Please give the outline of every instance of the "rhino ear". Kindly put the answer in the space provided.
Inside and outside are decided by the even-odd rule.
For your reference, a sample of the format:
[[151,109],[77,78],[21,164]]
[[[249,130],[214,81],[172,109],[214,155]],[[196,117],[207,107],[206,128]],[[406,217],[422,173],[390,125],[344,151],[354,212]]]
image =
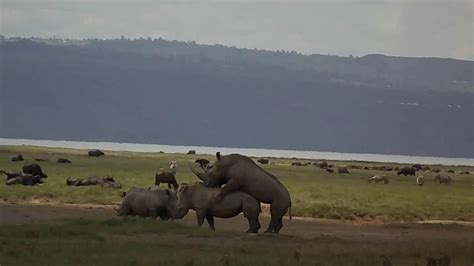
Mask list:
[[220,152],[217,152],[216,155],[216,156],[219,161],[220,157]]

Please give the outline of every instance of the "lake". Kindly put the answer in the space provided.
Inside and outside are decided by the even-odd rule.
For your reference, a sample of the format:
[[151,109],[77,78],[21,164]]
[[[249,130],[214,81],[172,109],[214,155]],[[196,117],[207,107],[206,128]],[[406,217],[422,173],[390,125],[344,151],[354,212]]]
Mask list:
[[457,158],[435,157],[396,155],[347,153],[331,152],[305,151],[268,149],[248,148],[203,147],[197,146],[187,146],[131,143],[99,142],[67,141],[49,140],[14,139],[4,138],[0,138],[0,145],[26,145],[50,147],[70,148],[79,149],[99,149],[115,151],[152,152],[157,152],[162,151],[168,153],[185,153],[190,150],[195,150],[199,154],[214,154],[219,150],[222,154],[239,153],[249,156],[260,157],[270,157],[312,159],[322,159],[331,160],[388,162],[414,164],[414,163],[427,164],[458,165],[465,165],[474,166],[474,158]]

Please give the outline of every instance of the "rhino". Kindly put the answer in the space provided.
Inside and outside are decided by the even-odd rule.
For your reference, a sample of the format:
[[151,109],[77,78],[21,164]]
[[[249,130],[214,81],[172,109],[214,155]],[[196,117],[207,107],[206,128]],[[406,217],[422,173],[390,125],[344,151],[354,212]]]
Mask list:
[[217,201],[216,196],[224,189],[220,188],[211,188],[205,187],[203,183],[191,184],[193,185],[181,184],[181,185],[177,193],[178,200],[176,206],[174,218],[179,219],[183,218],[188,213],[189,209],[195,210],[197,218],[197,223],[201,228],[205,217],[212,230],[215,230],[214,223],[214,217],[224,218],[228,218],[236,216],[242,212],[247,219],[249,224],[249,228],[247,233],[257,233],[260,227],[260,224],[258,218],[261,211],[260,203],[248,194],[238,191],[234,191],[227,194],[221,201]]
[[42,177],[38,175],[22,174],[15,177],[8,179],[7,178],[6,185],[15,185],[20,184],[26,186],[33,186],[37,184],[42,184],[43,182]]
[[260,167],[249,157],[238,154],[233,154],[222,156],[217,151],[216,156],[216,160],[212,168],[208,171],[204,173],[200,173],[192,168],[191,169],[204,183],[206,187],[218,187],[225,185],[221,191],[217,194],[216,199],[221,200],[228,194],[233,191],[241,191],[253,197],[259,202],[270,204],[271,220],[265,233],[278,233],[283,226],[282,218],[289,210],[289,216],[291,220],[291,198],[289,193],[285,186],[273,175]]
[[42,178],[47,178],[48,176],[46,173],[45,174],[39,164],[33,163],[32,164],[26,165],[23,166],[23,171],[25,174],[29,174],[34,176],[37,175],[41,177]]
[[120,208],[116,209],[118,216],[135,216],[157,218],[158,216],[162,220],[167,220],[172,219],[174,215],[174,211],[177,199],[176,194],[167,189],[163,190],[159,189],[153,190],[141,188],[134,188],[126,194],[125,192]]

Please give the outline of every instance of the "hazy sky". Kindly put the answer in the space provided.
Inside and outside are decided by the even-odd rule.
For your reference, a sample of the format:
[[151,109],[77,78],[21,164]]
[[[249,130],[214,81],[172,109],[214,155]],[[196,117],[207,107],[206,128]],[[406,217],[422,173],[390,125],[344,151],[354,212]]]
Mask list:
[[0,34],[7,36],[26,36],[76,38],[116,38],[122,35],[132,38],[137,37],[162,37],[167,39],[190,40],[208,44],[218,43],[231,46],[277,50],[293,50],[305,53],[312,53],[346,55],[364,55],[370,53],[381,53],[391,55],[449,57],[474,60],[474,0],[434,0],[352,1],[348,0],[304,1],[214,1],[204,0],[184,1],[80,0],[0,0],[1,5],[0,24]]

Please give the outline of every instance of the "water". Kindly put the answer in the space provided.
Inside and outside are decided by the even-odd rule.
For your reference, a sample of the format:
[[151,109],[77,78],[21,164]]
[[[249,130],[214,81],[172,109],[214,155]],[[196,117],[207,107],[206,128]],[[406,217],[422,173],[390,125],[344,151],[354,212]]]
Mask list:
[[474,158],[455,158],[396,155],[370,154],[347,153],[331,152],[305,151],[288,150],[266,149],[242,148],[209,147],[191,146],[182,146],[149,144],[121,143],[109,142],[94,142],[72,141],[41,140],[0,138],[0,145],[26,145],[81,149],[99,149],[115,151],[152,152],[157,152],[162,151],[168,153],[185,153],[190,150],[196,150],[198,154],[214,154],[219,150],[222,154],[239,153],[249,156],[262,157],[298,158],[305,159],[325,159],[329,160],[360,161],[386,162],[403,163],[411,164],[415,163],[426,164],[459,165],[465,165],[474,166]]

